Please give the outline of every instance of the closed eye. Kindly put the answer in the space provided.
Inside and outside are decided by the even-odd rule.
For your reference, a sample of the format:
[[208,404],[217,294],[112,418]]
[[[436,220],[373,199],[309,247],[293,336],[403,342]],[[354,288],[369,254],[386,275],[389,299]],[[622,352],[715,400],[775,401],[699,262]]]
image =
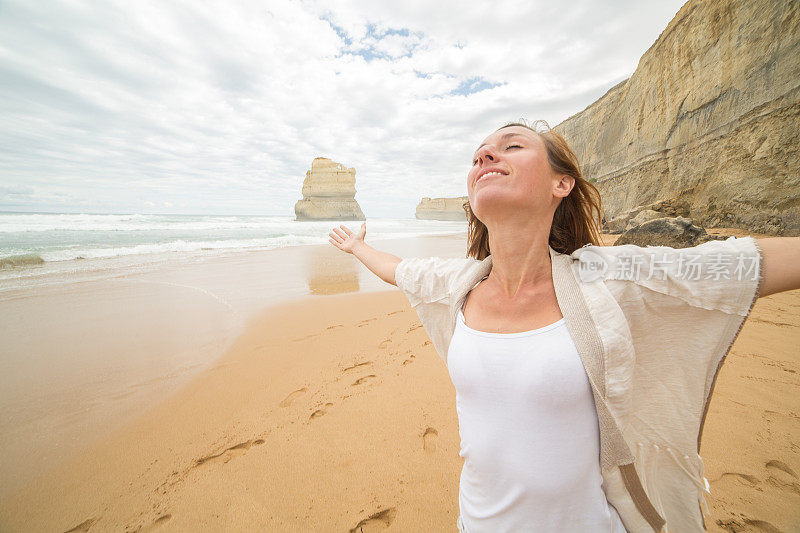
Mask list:
[[[522,146],[518,145],[510,145],[505,149],[516,148],[522,148]],[[473,165],[477,164],[477,159],[474,159],[473,161]]]

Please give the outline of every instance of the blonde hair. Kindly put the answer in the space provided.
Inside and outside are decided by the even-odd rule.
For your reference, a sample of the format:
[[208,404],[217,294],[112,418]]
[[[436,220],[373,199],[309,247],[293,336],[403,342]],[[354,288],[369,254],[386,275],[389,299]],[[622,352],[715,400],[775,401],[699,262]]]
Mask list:
[[[545,120],[537,120],[531,125],[522,122],[509,122],[497,130],[512,126],[524,127],[536,133],[545,145],[549,163],[554,172],[559,175],[569,175],[575,179],[574,186],[568,195],[562,199],[554,213],[549,238],[549,245],[559,253],[570,254],[575,250],[588,243],[599,245],[603,214],[601,196],[597,188],[583,177],[577,157],[564,138],[558,133],[550,128]],[[488,228],[473,214],[468,199],[463,205],[468,221],[468,239],[467,256],[482,260],[490,254]],[[538,125],[543,125],[547,128],[543,131],[537,130]],[[594,212],[598,213],[596,224],[594,218]]]

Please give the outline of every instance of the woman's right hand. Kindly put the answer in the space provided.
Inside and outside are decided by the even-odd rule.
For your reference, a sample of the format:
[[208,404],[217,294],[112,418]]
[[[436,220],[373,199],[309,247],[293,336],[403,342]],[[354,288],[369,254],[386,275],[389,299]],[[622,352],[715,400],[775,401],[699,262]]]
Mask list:
[[366,232],[366,222],[363,222],[358,233],[354,233],[343,225],[340,225],[339,228],[334,228],[329,234],[330,237],[329,241],[339,249],[352,254],[354,246],[364,243],[364,239]]

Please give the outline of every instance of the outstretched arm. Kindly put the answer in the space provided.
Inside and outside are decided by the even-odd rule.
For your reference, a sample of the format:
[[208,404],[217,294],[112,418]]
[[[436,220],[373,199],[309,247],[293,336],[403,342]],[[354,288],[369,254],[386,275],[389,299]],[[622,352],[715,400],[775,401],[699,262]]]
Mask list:
[[775,237],[755,239],[761,251],[763,266],[763,277],[759,293],[759,298],[780,292],[800,289],[800,237]]
[[329,241],[338,248],[355,256],[371,271],[386,282],[396,286],[395,275],[396,266],[402,261],[400,257],[375,249],[364,242],[364,237],[367,230],[365,221],[358,232],[354,233],[343,225],[334,229],[329,233],[330,237]]

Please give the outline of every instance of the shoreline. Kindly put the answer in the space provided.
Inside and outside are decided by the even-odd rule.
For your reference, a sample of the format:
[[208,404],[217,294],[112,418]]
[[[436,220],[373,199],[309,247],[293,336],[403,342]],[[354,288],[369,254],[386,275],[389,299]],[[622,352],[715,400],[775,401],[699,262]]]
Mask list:
[[[235,248],[201,249],[193,251],[178,252],[174,251],[138,254],[128,254],[108,257],[82,258],[38,262],[32,259],[40,256],[34,253],[7,257],[0,259],[0,299],[11,297],[15,294],[34,287],[38,288],[69,283],[95,281],[126,274],[142,274],[165,268],[172,268],[189,265],[198,262],[230,261],[286,249],[331,246],[328,242],[316,244],[295,244],[270,248]],[[466,231],[457,233],[423,234],[416,237],[393,237],[367,238],[368,244],[376,243],[377,248],[385,242],[401,241],[418,238],[423,239],[460,239],[466,242]],[[30,259],[16,266],[3,266],[2,261],[22,257]]]

